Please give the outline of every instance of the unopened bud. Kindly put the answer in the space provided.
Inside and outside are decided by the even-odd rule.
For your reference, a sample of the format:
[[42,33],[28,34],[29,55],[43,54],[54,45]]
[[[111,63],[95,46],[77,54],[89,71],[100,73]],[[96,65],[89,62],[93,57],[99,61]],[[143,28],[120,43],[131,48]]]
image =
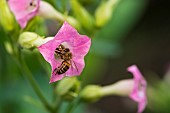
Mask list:
[[70,3],[71,1],[72,8],[76,17],[82,25],[82,26],[88,30],[92,30],[94,26],[94,19],[84,7],[83,9],[83,5],[82,7],[79,2],[76,0],[71,0]]
[[48,42],[48,41],[53,39],[53,37],[44,38],[35,33],[31,32],[23,32],[19,37],[19,44],[24,48],[29,49],[35,47],[37,47],[47,42]]
[[4,42],[5,47],[6,51],[10,54],[13,54],[13,50],[11,44],[8,42]]
[[66,16],[61,13],[58,11],[52,6],[48,3],[44,1],[41,1],[40,3],[38,15],[44,18],[47,18],[56,20],[62,22],[66,21],[73,26],[78,29],[80,29],[81,26],[80,25],[78,21],[72,17],[70,16]]
[[67,100],[71,100],[76,97],[77,97],[80,89],[80,83],[76,77],[65,77],[64,79],[60,81],[56,89],[57,94],[61,96],[62,98]]
[[6,0],[0,0],[0,23],[4,29],[4,30],[8,31],[12,31],[13,30],[15,26],[13,25],[15,25],[15,21],[13,16],[8,7]]
[[107,0],[109,1],[105,1],[100,4],[95,13],[96,22],[96,26],[101,27],[105,25],[110,19],[112,16],[113,9],[115,8],[117,4],[120,0]]
[[102,97],[101,87],[96,85],[89,85],[87,86],[82,90],[80,94],[80,98],[84,101],[89,102],[94,102],[98,100]]

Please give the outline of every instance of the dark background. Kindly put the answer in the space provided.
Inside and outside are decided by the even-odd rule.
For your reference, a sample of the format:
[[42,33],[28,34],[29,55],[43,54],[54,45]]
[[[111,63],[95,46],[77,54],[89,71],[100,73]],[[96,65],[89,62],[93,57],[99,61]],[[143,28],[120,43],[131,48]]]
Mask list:
[[[108,64],[109,66],[106,65],[112,72],[109,73],[108,71],[105,72],[107,77],[103,77],[98,84],[102,84],[104,85],[112,83],[113,79],[112,78],[114,72],[114,76],[119,75],[115,81],[116,81],[127,76],[126,70],[125,70],[128,64],[138,64],[138,65],[144,74],[145,78],[149,78],[149,75],[146,73],[149,71],[155,72],[158,77],[163,78],[163,76],[166,72],[168,67],[170,64],[170,9],[169,4],[170,6],[170,1],[166,0],[149,0],[149,2],[141,17],[137,23],[123,40],[121,40],[121,44],[123,45],[124,50],[123,54],[119,57],[114,59],[107,59]],[[112,96],[108,97],[106,97],[100,100],[98,103],[90,105],[91,110],[94,106],[101,110],[98,111],[102,111],[106,113],[135,113],[137,109],[137,105],[135,108],[135,103],[128,98],[124,97]],[[154,111],[150,111],[148,108],[144,113],[154,113]],[[112,64],[109,63],[111,60]]]

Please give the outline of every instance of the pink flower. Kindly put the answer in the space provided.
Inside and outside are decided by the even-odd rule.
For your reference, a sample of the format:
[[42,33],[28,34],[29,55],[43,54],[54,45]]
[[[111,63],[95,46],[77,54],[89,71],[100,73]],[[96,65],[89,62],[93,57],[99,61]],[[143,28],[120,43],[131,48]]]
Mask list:
[[16,18],[17,21],[21,27],[22,28],[24,28],[27,24],[27,22],[37,14],[39,6],[40,0],[8,0],[8,3],[11,10],[14,14]]
[[130,95],[130,98],[137,102],[138,102],[138,113],[142,113],[146,106],[147,102],[146,89],[147,85],[146,81],[139,70],[136,65],[133,65],[127,68],[127,70],[133,74],[134,78],[134,83],[132,91]]
[[[85,65],[84,58],[87,53],[88,53],[91,43],[91,39],[88,37],[84,35],[80,35],[75,29],[66,22],[65,21],[62,27],[61,27],[59,31],[53,39],[44,44],[43,44],[40,46],[38,48],[41,54],[42,54],[46,61],[50,63],[52,68],[52,75],[50,81],[50,83],[60,80],[65,76],[73,76],[80,75]],[[71,54],[72,54],[72,59],[70,56],[69,60],[66,60],[66,56],[65,58],[59,54],[61,51],[61,53],[68,53],[68,49]],[[62,51],[60,47],[61,47],[62,44],[64,48],[67,52]],[[65,67],[65,69],[61,69],[61,65],[63,66],[62,68]],[[70,63],[70,67],[68,66]],[[58,51],[59,53],[57,53]],[[67,65],[64,65],[65,64]]]

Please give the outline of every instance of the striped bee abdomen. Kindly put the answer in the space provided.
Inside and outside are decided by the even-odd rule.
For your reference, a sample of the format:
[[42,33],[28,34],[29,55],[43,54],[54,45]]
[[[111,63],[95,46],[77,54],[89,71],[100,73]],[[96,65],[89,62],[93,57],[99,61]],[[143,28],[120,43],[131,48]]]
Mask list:
[[56,74],[62,74],[66,72],[70,67],[71,63],[70,65],[70,62],[66,61],[63,61],[61,65],[57,68]]
[[[71,67],[72,63],[71,65],[72,56],[72,53],[71,53],[69,48],[65,48],[61,43],[55,50],[55,55],[54,53],[56,60],[58,59],[62,60],[62,61],[61,65],[54,69],[53,74],[54,72],[56,76],[57,73],[58,75],[63,74],[67,71],[69,71],[67,70]],[[76,68],[77,70],[77,67]]]

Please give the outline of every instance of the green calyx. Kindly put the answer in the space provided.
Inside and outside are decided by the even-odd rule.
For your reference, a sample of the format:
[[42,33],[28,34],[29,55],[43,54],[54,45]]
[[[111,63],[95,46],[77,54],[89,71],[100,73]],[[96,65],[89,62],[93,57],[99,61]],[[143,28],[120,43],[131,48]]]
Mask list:
[[86,102],[94,102],[98,100],[102,97],[101,88],[100,86],[94,85],[89,85],[87,86],[81,91],[80,96],[81,99]]
[[77,97],[80,90],[80,81],[77,81],[79,80],[75,77],[65,77],[64,79],[59,82],[56,89],[56,93],[64,99],[67,100],[71,100]]

